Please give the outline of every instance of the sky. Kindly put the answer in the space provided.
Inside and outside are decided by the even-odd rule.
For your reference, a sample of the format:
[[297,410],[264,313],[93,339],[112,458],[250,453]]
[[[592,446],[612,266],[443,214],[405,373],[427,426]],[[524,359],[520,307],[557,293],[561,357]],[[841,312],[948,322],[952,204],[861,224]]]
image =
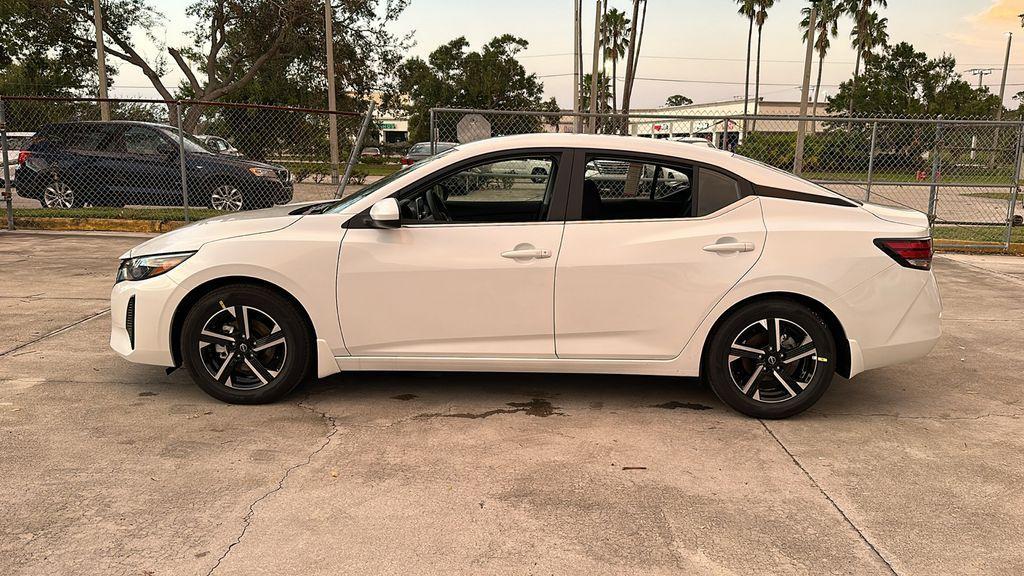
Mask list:
[[[682,94],[698,102],[742,99],[748,22],[737,14],[734,0],[649,0],[646,29],[633,101],[636,108],[661,106],[669,95]],[[521,63],[543,82],[547,97],[554,96],[564,108],[572,105],[573,0],[414,0],[392,28],[396,33],[415,32],[412,54],[425,58],[435,47],[463,34],[475,49],[498,34],[511,33],[529,41],[529,48],[521,54]],[[970,68],[996,68],[984,81],[994,93],[998,91],[1008,32],[1014,32],[1005,100],[1008,106],[1016,106],[1011,96],[1024,89],[1024,30],[1017,15],[1024,12],[1024,0],[889,0],[889,8],[880,10],[888,19],[891,42],[906,41],[933,57],[952,53],[966,79],[974,84],[978,78],[964,73]],[[798,25],[806,0],[778,0],[764,25],[762,52],[762,96],[769,100],[798,101],[805,51]],[[856,52],[849,45],[850,20],[845,19],[825,61],[822,94],[834,94],[838,84],[852,76]],[[184,15],[183,0],[153,0],[153,4],[165,15],[165,28],[156,35],[170,45],[185,44],[184,32],[195,25]],[[113,92],[119,96],[154,96],[155,92],[142,74],[123,64]],[[584,0],[584,46],[591,46],[596,0]],[[609,0],[609,6],[631,13],[631,0]],[[175,85],[181,75],[175,71],[165,79]],[[152,56],[158,48],[146,44],[143,51]]]

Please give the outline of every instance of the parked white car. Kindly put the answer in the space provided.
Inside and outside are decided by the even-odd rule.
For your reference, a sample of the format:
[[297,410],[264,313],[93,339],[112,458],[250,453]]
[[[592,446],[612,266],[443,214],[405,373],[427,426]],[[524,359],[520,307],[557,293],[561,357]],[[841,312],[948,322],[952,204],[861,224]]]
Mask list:
[[[673,142],[612,136],[539,134],[490,139],[462,145],[379,181],[342,200],[272,208],[206,220],[147,241],[124,255],[112,293],[112,348],[131,361],[170,367],[184,366],[202,389],[227,403],[264,403],[283,397],[307,377],[362,370],[443,370],[652,374],[704,378],[725,403],[752,417],[780,418],[805,410],[823,395],[836,372],[844,377],[926,355],[940,336],[940,299],[931,268],[932,251],[927,218],[917,211],[858,203],[794,176],[735,155]],[[542,162],[551,176],[542,183],[520,178],[509,189],[464,190],[465,177],[509,161]],[[588,175],[603,161],[627,165],[622,193],[606,194]],[[663,188],[640,175],[670,171],[687,176],[686,184]]]
[[196,135],[195,137],[209,149],[214,152],[220,154],[240,157],[244,155],[228,141],[218,136],[208,135]]
[[[21,152],[25,145],[35,134],[34,132],[7,132],[7,139],[8,155],[7,164],[9,173],[13,183],[15,177],[15,173],[19,166],[19,160]],[[4,173],[0,166],[0,187],[4,182]]]

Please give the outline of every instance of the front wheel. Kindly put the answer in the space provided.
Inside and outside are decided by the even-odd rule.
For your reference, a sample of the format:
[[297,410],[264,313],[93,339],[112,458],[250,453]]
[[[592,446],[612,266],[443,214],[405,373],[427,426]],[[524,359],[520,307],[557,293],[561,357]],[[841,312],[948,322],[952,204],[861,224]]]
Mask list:
[[200,299],[187,314],[181,334],[180,348],[183,362],[194,381],[208,394],[227,403],[259,404],[272,402],[284,396],[305,379],[311,368],[312,339],[301,314],[294,304],[271,290],[251,285],[229,285],[212,291]]
[[721,400],[741,413],[754,417],[772,419],[788,417],[806,410],[825,393],[835,374],[835,341],[827,325],[815,312],[796,302],[778,299],[751,303],[732,313],[715,332],[706,359],[706,372],[712,389]]
[[222,184],[217,186],[211,191],[209,199],[208,206],[214,210],[230,212],[241,211],[245,205],[245,198],[240,188],[232,184]]

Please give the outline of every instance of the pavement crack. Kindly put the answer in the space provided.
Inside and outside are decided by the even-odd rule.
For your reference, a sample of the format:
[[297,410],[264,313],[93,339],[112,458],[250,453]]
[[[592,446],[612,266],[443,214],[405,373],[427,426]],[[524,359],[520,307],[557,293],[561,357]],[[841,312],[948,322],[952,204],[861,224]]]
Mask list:
[[231,542],[208,572],[206,576],[211,576],[219,567],[232,551],[243,539],[254,519],[256,506],[274,494],[284,489],[285,482],[294,471],[310,464],[315,456],[325,449],[339,430],[335,417],[306,404],[308,396],[297,403],[298,407],[315,415],[330,425],[330,429],[318,447],[308,454],[305,460],[293,465],[286,469],[274,487],[257,498],[249,504],[248,509],[243,519],[241,530],[236,538]]
[[1023,416],[1019,414],[993,413],[988,413],[972,416],[952,416],[906,415],[886,413],[881,413],[825,412],[814,412],[822,416],[829,417],[835,416],[842,417],[888,418],[911,420],[956,421],[974,421],[989,418],[996,418],[1019,419]]
[[899,576],[889,560],[885,558],[875,545],[874,545],[838,504],[823,488],[785,445],[768,426],[764,420],[758,419],[765,430],[775,441],[808,479],[812,484],[840,515],[846,523],[857,535],[860,539],[886,567],[892,576]]
[[109,313],[111,309],[107,308],[101,311],[80,319],[65,326],[44,334],[29,341],[0,352],[0,357],[6,356],[12,353],[54,336],[58,335],[84,323]]

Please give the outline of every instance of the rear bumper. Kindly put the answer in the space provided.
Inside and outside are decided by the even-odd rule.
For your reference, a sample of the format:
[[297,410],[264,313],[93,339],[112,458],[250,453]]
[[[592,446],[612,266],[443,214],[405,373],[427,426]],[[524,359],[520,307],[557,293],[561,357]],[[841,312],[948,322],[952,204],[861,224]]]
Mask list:
[[850,342],[851,362],[851,377],[863,371],[909,361],[926,356],[934,347],[941,336],[942,304],[935,278],[931,272],[914,270],[895,265],[838,298],[830,306],[842,323]]

